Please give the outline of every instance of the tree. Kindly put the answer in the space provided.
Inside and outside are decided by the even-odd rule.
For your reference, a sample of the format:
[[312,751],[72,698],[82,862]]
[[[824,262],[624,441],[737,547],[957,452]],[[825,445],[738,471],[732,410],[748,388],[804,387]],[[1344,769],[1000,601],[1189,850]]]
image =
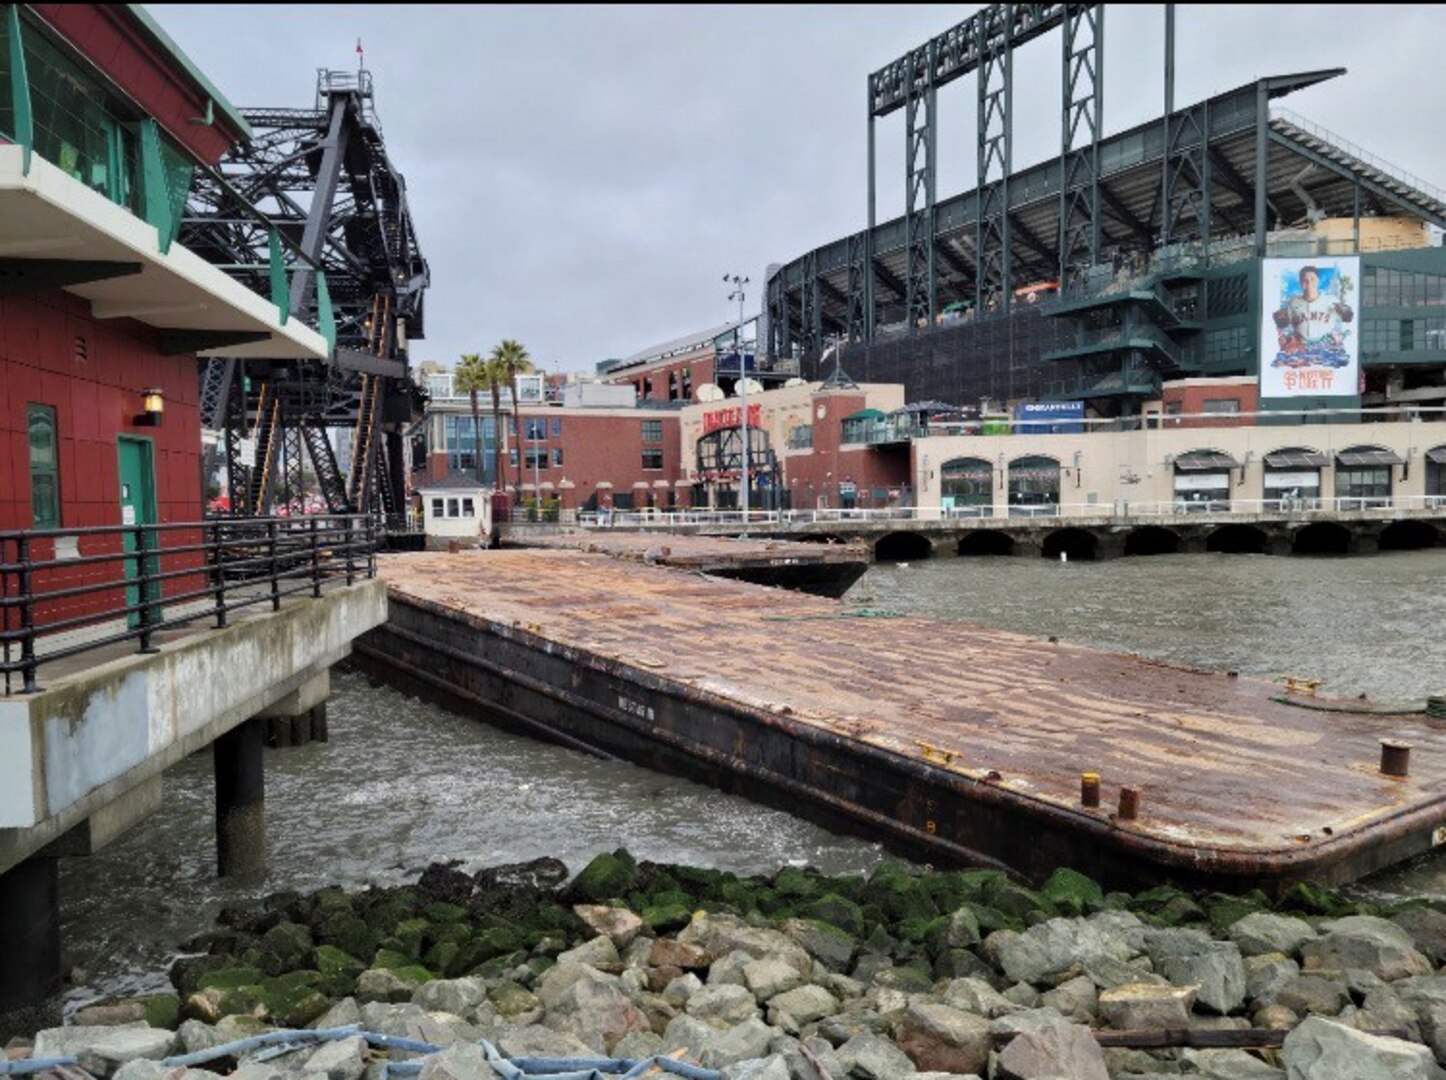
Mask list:
[[[514,340],[506,339],[496,346],[489,357],[489,362],[498,366],[512,392],[514,424],[518,453],[518,460],[515,489],[521,487],[523,468],[523,444],[517,383],[518,376],[535,371],[524,345]],[[499,470],[499,485],[501,481],[501,474]]]
[[[474,424],[474,447],[477,478],[479,485],[484,484],[483,448],[478,393],[489,386],[489,366],[479,354],[463,354],[460,359],[454,374],[454,390],[469,395]],[[494,399],[494,418],[499,409],[496,384],[491,383]]]

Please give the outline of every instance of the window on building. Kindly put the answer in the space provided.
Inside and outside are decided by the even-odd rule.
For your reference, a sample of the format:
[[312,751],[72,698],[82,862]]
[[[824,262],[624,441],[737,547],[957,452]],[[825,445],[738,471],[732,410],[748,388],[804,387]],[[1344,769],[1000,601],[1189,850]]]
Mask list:
[[661,470],[663,467],[663,450],[650,450],[646,449],[642,451],[642,468],[645,470]]
[[662,433],[662,420],[647,420],[642,422],[642,441],[645,443],[661,443],[663,438]]
[[563,422],[561,418],[553,418],[551,422],[551,434],[553,438],[561,437],[563,430]]
[[530,470],[537,469],[546,470],[549,466],[549,455],[547,449],[528,449],[526,452],[525,469]]
[[526,437],[528,441],[540,441],[545,440],[547,433],[547,420],[543,418],[527,418],[525,422]]
[[1202,411],[1207,414],[1238,414],[1240,410],[1240,400],[1235,398],[1228,398],[1224,399],[1204,399]]
[[470,497],[462,497],[461,502],[462,515],[465,519],[475,517],[474,499]]
[[447,517],[455,518],[459,516],[459,511],[458,500],[455,498],[447,498]]
[[431,499],[431,513],[434,518],[440,518],[444,517],[444,500],[438,496]]
[[554,448],[552,451],[552,464],[556,467],[561,467],[564,463],[564,452],[562,448]]
[[652,382],[651,378],[644,378],[642,382],[642,397],[646,399],[652,397]]
[[691,371],[691,367],[683,367],[681,375],[681,395],[683,399],[691,399],[693,391]]
[[519,458],[518,454],[518,450],[515,446],[509,449],[509,463],[515,467],[518,463]]
[[27,411],[30,471],[34,528],[60,528],[61,521],[58,470],[58,432],[55,407],[40,404],[27,404]]

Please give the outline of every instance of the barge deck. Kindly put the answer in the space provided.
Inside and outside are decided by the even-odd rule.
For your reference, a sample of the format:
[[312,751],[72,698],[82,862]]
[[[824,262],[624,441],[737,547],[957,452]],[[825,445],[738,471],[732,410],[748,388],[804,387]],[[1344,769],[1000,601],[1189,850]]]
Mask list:
[[[899,852],[938,863],[1004,866],[1036,880],[1065,864],[1120,886],[1165,880],[1233,890],[1348,881],[1446,842],[1446,718],[1308,697],[1291,703],[1278,685],[965,624],[849,608],[837,602],[574,551],[531,549],[388,557],[378,561],[391,595],[389,621],[355,646],[369,667],[500,722],[721,786],[880,840]],[[1408,776],[1382,773],[1382,741],[1411,743]],[[1081,773],[1100,774],[1100,807],[1081,805]],[[1120,811],[1123,788],[1134,791],[1139,808],[1132,819]]]
[[530,534],[514,529],[506,535],[506,543],[527,547],[594,552],[629,561],[653,564],[840,599],[864,574],[873,560],[871,548],[861,540],[841,545],[771,539],[743,539],[715,536],[676,535],[604,530]]

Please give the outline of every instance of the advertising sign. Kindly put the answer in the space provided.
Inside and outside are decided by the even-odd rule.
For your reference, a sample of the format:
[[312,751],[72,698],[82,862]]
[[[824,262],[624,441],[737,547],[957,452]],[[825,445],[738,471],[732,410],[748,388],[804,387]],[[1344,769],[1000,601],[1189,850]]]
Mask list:
[[[740,406],[729,406],[716,410],[706,412],[703,417],[703,433],[707,434],[722,429],[740,427],[743,412]],[[748,404],[748,426],[755,429],[762,427],[761,412],[761,405],[757,403]]]
[[1084,401],[1064,401],[1060,402],[1033,402],[1018,404],[1015,409],[1015,419],[1021,434],[1048,434],[1079,433],[1083,431]]
[[1260,397],[1267,398],[1354,396],[1359,392],[1359,339],[1356,311],[1358,305],[1359,257],[1267,259],[1262,262],[1262,316],[1260,358]]

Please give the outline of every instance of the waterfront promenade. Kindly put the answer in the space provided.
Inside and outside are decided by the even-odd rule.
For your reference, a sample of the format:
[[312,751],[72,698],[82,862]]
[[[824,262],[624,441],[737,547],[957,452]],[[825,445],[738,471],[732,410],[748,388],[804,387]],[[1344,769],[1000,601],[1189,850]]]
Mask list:
[[[635,565],[595,554],[531,550],[384,558],[390,620],[356,646],[364,662],[506,723],[739,790],[941,861],[993,863],[1037,877],[1066,864],[1121,882],[1159,875],[1242,888],[1301,880],[1344,881],[1430,848],[1446,816],[1446,718],[1315,700],[1290,701],[1280,686],[977,627],[847,608],[831,601]],[[1379,770],[1382,740],[1412,742],[1410,776],[1394,779]],[[1101,807],[1081,806],[1081,772],[1102,776]],[[1121,806],[1122,789],[1132,790],[1140,808],[1132,820]]]

